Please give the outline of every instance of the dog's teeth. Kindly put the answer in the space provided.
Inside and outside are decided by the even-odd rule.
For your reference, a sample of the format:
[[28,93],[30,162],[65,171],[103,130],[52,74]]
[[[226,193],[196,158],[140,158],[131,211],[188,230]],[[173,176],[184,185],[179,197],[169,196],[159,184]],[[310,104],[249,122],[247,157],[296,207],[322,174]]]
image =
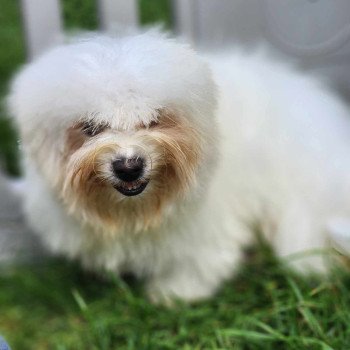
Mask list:
[[131,190],[135,190],[139,188],[139,185],[137,184],[127,184],[126,183],[125,188],[130,191]]

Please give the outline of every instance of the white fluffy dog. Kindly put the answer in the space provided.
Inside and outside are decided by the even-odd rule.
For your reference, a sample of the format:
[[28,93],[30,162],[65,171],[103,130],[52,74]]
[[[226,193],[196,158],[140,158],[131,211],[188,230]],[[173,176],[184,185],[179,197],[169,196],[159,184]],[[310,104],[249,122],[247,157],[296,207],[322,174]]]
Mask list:
[[[211,296],[224,280],[231,276],[241,260],[243,246],[253,241],[252,224],[257,224],[280,256],[331,246],[329,228],[342,218],[350,217],[350,121],[348,111],[341,102],[314,78],[304,76],[287,66],[260,55],[249,56],[232,52],[202,59],[187,46],[156,32],[149,32],[116,39],[105,36],[85,38],[57,47],[23,69],[15,79],[9,99],[10,108],[19,128],[24,150],[24,168],[27,180],[25,206],[29,222],[50,250],[81,261],[89,269],[133,273],[146,278],[149,297],[156,302],[166,302],[174,298],[191,301]],[[297,260],[300,269],[323,269],[322,255]]]

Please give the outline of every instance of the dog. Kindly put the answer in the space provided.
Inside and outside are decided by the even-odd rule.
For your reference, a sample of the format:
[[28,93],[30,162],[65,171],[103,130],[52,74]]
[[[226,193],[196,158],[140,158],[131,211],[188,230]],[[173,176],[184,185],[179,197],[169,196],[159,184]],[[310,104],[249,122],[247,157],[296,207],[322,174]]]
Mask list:
[[[212,296],[224,281],[234,274],[243,258],[244,247],[254,241],[253,224],[258,226],[279,257],[284,257],[315,249],[329,249],[336,245],[332,230],[339,233],[339,223],[350,217],[350,121],[348,107],[319,80],[262,53],[249,54],[229,50],[224,53],[200,55],[187,45],[156,31],[115,38],[100,34],[85,36],[53,49],[23,68],[14,79],[8,99],[10,111],[19,129],[23,152],[23,166],[26,180],[24,204],[28,222],[51,252],[79,260],[85,268],[96,271],[108,271],[118,274],[130,272],[146,280],[147,295],[154,303],[169,303],[173,300],[196,301]],[[302,272],[327,270],[325,255],[308,254],[291,263]]]

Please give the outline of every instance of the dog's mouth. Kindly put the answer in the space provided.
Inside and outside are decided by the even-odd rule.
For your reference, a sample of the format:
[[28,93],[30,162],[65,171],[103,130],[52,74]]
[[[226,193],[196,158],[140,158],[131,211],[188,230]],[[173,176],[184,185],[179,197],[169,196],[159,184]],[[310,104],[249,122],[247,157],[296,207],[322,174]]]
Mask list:
[[126,182],[118,183],[118,184],[113,187],[122,194],[126,196],[135,196],[143,192],[147,186],[149,181],[150,180],[145,180],[147,181],[140,181]]

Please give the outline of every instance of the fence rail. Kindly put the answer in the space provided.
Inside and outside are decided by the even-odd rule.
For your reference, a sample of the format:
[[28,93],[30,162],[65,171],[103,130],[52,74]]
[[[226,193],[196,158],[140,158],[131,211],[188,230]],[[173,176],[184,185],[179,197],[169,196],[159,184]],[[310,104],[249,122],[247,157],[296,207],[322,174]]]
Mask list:
[[[60,0],[22,0],[22,12],[24,25],[26,36],[26,40],[28,55],[29,59],[33,58],[49,47],[54,45],[60,40],[62,33],[62,24]],[[126,25],[130,27],[134,27],[138,25],[138,11],[137,0],[98,0],[98,9],[101,29],[105,30],[109,30],[113,28],[115,24],[122,25]]]

